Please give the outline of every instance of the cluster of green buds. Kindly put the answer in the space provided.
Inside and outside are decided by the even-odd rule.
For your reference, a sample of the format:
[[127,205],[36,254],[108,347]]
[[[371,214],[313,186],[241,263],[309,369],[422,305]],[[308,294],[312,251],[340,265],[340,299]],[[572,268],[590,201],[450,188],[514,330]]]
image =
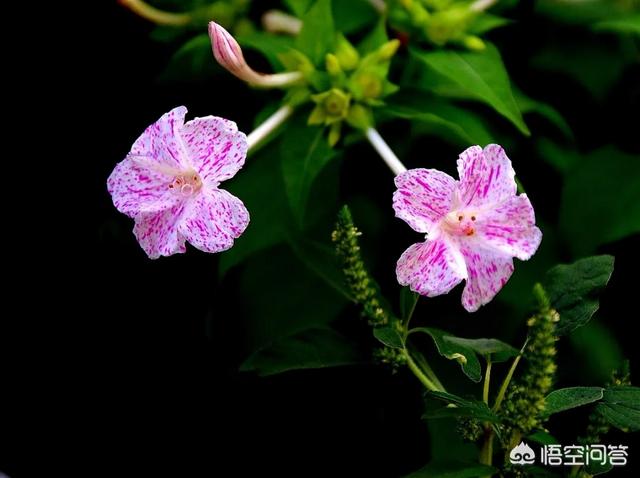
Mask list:
[[284,103],[290,109],[310,103],[314,105],[308,120],[308,125],[319,125],[329,128],[328,141],[332,147],[340,140],[342,126],[345,122],[358,130],[365,131],[374,126],[372,108],[382,105],[385,97],[397,91],[398,87],[392,84],[388,79],[390,64],[400,45],[397,39],[389,41],[379,40],[378,45],[366,51],[359,51],[339,32],[333,42],[333,51],[325,55],[322,65],[314,64],[309,57],[294,48],[278,56],[287,71],[274,74],[261,74],[252,69],[245,60],[241,49],[235,38],[216,22],[210,22],[209,29],[213,53],[218,63],[239,78],[256,87],[269,88],[282,88],[288,91]]
[[510,384],[507,396],[503,405],[505,424],[504,435],[506,448],[510,449],[518,443],[523,434],[527,434],[534,430],[542,428],[545,420],[543,413],[545,406],[545,398],[551,390],[554,381],[557,368],[556,361],[556,326],[560,318],[558,312],[551,307],[548,297],[540,284],[535,284],[534,293],[538,302],[538,312],[527,321],[529,330],[528,339],[523,356],[524,361],[522,374]]
[[474,2],[468,2],[452,0],[389,0],[389,21],[393,27],[417,37],[425,39],[431,43],[440,46],[447,44],[456,44],[471,50],[484,50],[485,45],[481,38],[474,34],[474,24],[482,11],[495,2],[491,0],[478,0]]
[[297,51],[292,51],[280,57],[288,69],[301,72],[305,80],[303,84],[297,86],[290,91],[287,101],[294,106],[311,100],[315,105],[308,119],[308,125],[321,125],[329,128],[328,141],[332,147],[340,140],[342,126],[345,122],[354,128],[363,131],[373,126],[372,108],[383,104],[383,98],[397,91],[397,87],[387,79],[391,60],[400,45],[399,40],[392,40],[383,44],[373,51],[363,55],[341,34],[337,34],[334,51],[326,54],[323,69],[315,68],[309,59]]

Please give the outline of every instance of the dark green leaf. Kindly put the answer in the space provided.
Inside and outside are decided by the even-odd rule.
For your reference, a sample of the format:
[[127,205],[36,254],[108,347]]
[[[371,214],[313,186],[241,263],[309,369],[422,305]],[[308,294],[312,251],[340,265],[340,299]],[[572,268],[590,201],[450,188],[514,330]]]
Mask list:
[[317,0],[302,18],[303,22],[303,26],[296,40],[296,48],[308,56],[315,65],[320,65],[324,60],[325,55],[333,49],[335,33],[331,4],[331,0]]
[[384,18],[381,18],[376,24],[375,26],[364,38],[357,46],[357,48],[361,55],[365,55],[376,50],[389,40],[386,27],[386,22]]
[[614,426],[623,430],[640,431],[640,387],[620,386],[606,389],[604,393],[603,401],[599,403],[596,409],[605,419]]
[[613,271],[614,260],[613,256],[603,255],[585,258],[568,265],[558,265],[548,271],[545,279],[544,286],[552,305],[560,315],[560,321],[557,325],[557,335],[563,335],[587,323],[599,307],[598,295],[608,282]]
[[469,417],[484,421],[488,421],[496,423],[500,421],[498,416],[494,414],[483,401],[466,399],[449,393],[443,392],[431,391],[428,396],[447,403],[448,405],[444,407],[435,409],[428,407],[422,418]]
[[548,433],[543,431],[538,431],[527,436],[527,440],[531,440],[544,445],[558,444],[559,442],[555,437]]
[[208,34],[201,34],[192,38],[181,46],[172,56],[160,77],[161,81],[172,81],[190,79],[206,78],[220,71],[220,69],[213,58],[211,50],[211,43]]
[[545,138],[540,138],[536,144],[537,154],[543,159],[554,167],[558,171],[563,174],[568,174],[583,159],[576,151],[563,149],[551,141]]
[[455,360],[460,364],[463,371],[472,381],[479,382],[481,379],[481,368],[480,363],[474,351],[468,347],[451,342],[445,339],[451,337],[447,332],[433,328],[419,327],[411,330],[410,333],[420,332],[425,333],[432,337],[440,354],[445,357],[451,360]]
[[483,356],[491,356],[491,362],[502,362],[519,354],[519,350],[504,342],[497,339],[489,338],[470,339],[448,336],[443,339],[449,342],[466,347]]
[[433,462],[418,470],[404,477],[405,478],[472,478],[486,476],[491,476],[499,472],[496,468],[486,465],[474,463],[467,463],[453,462],[449,463]]
[[359,30],[376,20],[380,16],[372,6],[368,0],[333,0],[332,4],[336,30],[346,34]]
[[275,35],[257,31],[239,36],[238,35],[237,40],[242,47],[256,50],[263,54],[267,58],[274,69],[281,69],[283,65],[279,59],[279,55],[288,52],[293,46],[293,41],[291,37],[279,35]]
[[279,164],[280,159],[276,149],[273,145],[269,145],[255,155],[251,156],[242,172],[223,186],[242,200],[251,214],[251,221],[245,233],[235,241],[234,247],[222,254],[219,265],[219,273],[221,277],[230,269],[243,261],[252,254],[282,242],[289,236],[289,232],[292,228],[292,223]]
[[560,211],[560,227],[575,255],[580,256],[593,253],[599,246],[640,232],[640,159],[637,155],[625,154],[610,147],[593,153],[582,160],[567,178],[563,190]]
[[394,325],[388,325],[383,327],[375,328],[373,333],[375,338],[385,345],[392,348],[399,349],[404,348],[404,341],[402,337],[399,332]]
[[618,369],[623,361],[623,355],[620,344],[612,332],[601,321],[589,321],[586,325],[575,330],[568,336],[573,348],[576,352],[576,359],[581,366],[576,375],[575,380],[592,380],[596,383],[605,383],[610,379],[613,372]]
[[452,50],[438,50],[430,52],[413,51],[413,55],[425,64],[465,92],[468,98],[484,102],[508,119],[522,132],[526,135],[530,134],[512,93],[509,78],[499,53],[495,46],[488,44],[486,49],[481,52],[460,52]]
[[323,327],[337,319],[347,302],[341,295],[299,261],[290,248],[283,245],[269,249],[253,256],[239,272],[239,297],[229,299],[233,301],[233,308],[246,322],[243,326],[249,350],[254,351],[274,342],[312,327]]
[[289,241],[290,246],[298,258],[312,271],[324,280],[328,284],[347,299],[352,301],[353,299],[344,281],[344,276],[334,250],[333,247],[314,241],[300,237]]
[[572,387],[552,391],[545,399],[545,415],[547,416],[594,402],[603,398],[604,389],[601,387]]
[[514,96],[521,112],[524,114],[536,113],[545,118],[562,132],[566,138],[572,140],[574,136],[570,127],[562,115],[555,109],[551,106],[547,104],[533,99],[516,89],[514,89]]
[[348,365],[362,363],[363,359],[356,351],[353,344],[335,331],[328,328],[310,328],[292,336],[281,339],[253,353],[240,367],[240,371],[253,371],[262,376],[271,375],[293,370],[308,369],[315,369]]
[[640,35],[640,14],[633,15],[630,15],[614,19],[598,22],[593,25],[594,30],[626,34],[631,34]]
[[313,0],[284,0],[284,2],[291,10],[296,16],[301,17],[306,13],[313,2]]
[[400,295],[400,306],[401,318],[404,322],[408,321],[415,309],[417,302],[419,299],[420,295],[416,293],[411,291],[409,287],[402,287]]
[[323,168],[336,156],[336,152],[329,147],[321,128],[309,127],[303,122],[297,121],[290,124],[284,133],[280,151],[281,163],[286,192],[290,207],[298,223],[302,227],[304,223],[304,218],[311,189],[316,178]]
[[502,27],[513,23],[511,20],[498,16],[487,13],[483,13],[477,17],[470,26],[468,32],[479,36],[484,34],[494,29]]
[[443,138],[458,146],[467,146],[471,144],[485,145],[492,142],[493,138],[486,126],[486,122],[475,113],[424,93],[409,90],[405,93],[401,93],[394,95],[387,100],[386,105],[382,108],[382,112],[393,117],[412,120],[420,125],[425,125],[419,129],[423,132],[430,133]]

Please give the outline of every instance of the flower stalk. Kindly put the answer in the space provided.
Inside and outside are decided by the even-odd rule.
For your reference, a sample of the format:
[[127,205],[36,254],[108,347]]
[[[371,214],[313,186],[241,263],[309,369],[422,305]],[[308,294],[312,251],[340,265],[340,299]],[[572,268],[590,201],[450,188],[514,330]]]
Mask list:
[[383,160],[395,175],[398,175],[408,170],[407,169],[380,135],[376,129],[370,126],[365,132],[366,137]]
[[280,126],[293,114],[294,109],[290,105],[285,105],[281,107],[255,129],[247,135],[248,151],[251,151]]
[[139,16],[158,25],[173,26],[183,26],[189,24],[192,20],[192,16],[187,13],[177,13],[165,11],[152,6],[141,0],[118,0],[120,4],[127,8]]

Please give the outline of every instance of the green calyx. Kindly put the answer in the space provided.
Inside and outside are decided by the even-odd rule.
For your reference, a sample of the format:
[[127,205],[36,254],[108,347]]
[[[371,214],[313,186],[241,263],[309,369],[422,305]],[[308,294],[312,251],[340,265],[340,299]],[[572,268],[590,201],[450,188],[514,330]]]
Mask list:
[[479,51],[485,48],[484,42],[478,37],[471,33],[473,24],[481,13],[471,9],[469,3],[462,3],[449,0],[391,0],[389,8],[389,19],[393,26],[435,45],[442,46],[449,44],[455,44],[471,50]]
[[349,112],[351,98],[350,94],[336,88],[330,90],[319,94],[312,95],[311,98],[316,105],[308,120],[308,124],[313,125],[321,124],[328,125],[341,121],[347,117]]

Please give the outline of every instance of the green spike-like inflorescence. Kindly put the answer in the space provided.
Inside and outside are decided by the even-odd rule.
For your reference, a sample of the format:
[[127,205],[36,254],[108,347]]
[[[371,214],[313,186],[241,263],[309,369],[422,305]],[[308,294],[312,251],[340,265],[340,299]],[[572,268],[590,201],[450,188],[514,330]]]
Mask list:
[[362,306],[362,315],[366,317],[372,326],[380,326],[388,324],[391,319],[391,314],[382,304],[377,286],[367,271],[361,256],[358,238],[361,234],[355,226],[349,208],[345,205],[339,212],[336,227],[332,234],[332,240],[335,245],[337,255],[341,263],[346,284],[356,303]]
[[550,392],[554,381],[556,369],[556,325],[559,320],[559,314],[552,308],[544,290],[540,284],[535,284],[534,291],[539,304],[537,313],[530,318],[527,324],[529,328],[528,341],[523,354],[523,361],[524,369],[519,377],[513,381],[509,388],[503,407],[505,427],[503,435],[507,441],[505,445],[509,447],[518,442],[521,436],[541,427],[544,422],[543,413],[545,406],[545,397]]

